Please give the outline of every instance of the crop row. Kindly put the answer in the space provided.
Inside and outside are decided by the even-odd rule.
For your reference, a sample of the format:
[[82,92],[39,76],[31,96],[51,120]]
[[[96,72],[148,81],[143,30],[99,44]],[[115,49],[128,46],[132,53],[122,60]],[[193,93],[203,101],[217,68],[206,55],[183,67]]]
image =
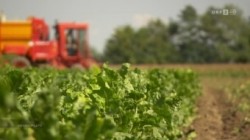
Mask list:
[[130,69],[128,64],[124,64],[119,70],[114,70],[104,65],[102,69],[94,68],[88,71],[70,70],[38,69],[34,68],[26,69],[17,69],[10,67],[0,68],[0,138],[11,140],[21,139],[36,140],[52,139],[59,140],[85,140],[106,139],[110,140],[137,139],[176,139],[183,136],[183,127],[189,124],[194,114],[194,102],[200,91],[196,75],[191,70],[164,70],[158,69],[148,70]]

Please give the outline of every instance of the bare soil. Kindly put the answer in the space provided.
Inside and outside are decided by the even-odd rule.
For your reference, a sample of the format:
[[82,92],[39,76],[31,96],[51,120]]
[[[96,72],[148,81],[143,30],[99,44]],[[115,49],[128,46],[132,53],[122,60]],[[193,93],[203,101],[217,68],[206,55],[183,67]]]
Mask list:
[[236,105],[232,104],[228,99],[227,95],[224,91],[217,89],[209,87],[203,87],[203,93],[199,98],[197,102],[198,112],[197,111],[198,116],[197,117],[194,121],[192,127],[196,133],[197,135],[196,140],[250,140],[250,123],[246,121],[243,113],[238,110],[237,111]]

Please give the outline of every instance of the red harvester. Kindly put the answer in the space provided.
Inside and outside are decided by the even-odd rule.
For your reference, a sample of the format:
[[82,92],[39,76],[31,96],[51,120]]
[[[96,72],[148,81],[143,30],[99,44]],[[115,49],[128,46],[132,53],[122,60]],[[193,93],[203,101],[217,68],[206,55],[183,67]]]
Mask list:
[[31,17],[26,20],[22,21],[12,21],[0,20],[0,54],[7,62],[15,66],[20,67],[31,66],[50,65],[54,67],[60,68],[71,67],[78,67],[88,68],[92,66],[97,64],[91,55],[88,43],[88,36],[87,32],[88,28],[88,24],[86,23],[64,22],[56,23],[55,30],[56,40],[49,40],[49,28],[45,21],[42,19],[34,17]]

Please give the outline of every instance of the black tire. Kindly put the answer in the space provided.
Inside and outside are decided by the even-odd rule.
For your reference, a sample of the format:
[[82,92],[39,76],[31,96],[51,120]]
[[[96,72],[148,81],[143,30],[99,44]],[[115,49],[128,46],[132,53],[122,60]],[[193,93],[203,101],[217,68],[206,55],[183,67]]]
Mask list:
[[27,58],[19,56],[14,58],[13,59],[11,63],[13,66],[20,68],[30,67],[31,66],[30,62]]

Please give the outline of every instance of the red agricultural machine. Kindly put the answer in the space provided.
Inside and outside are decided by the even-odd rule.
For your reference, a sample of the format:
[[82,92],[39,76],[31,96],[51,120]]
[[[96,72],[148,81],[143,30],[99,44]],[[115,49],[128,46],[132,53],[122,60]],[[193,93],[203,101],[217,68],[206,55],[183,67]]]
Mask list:
[[9,63],[17,67],[36,66],[40,66],[49,65],[57,68],[76,67],[88,68],[93,65],[97,65],[97,62],[92,58],[90,50],[88,44],[88,36],[87,32],[88,28],[88,24],[85,23],[63,22],[58,23],[54,26],[56,39],[54,40],[49,40],[49,28],[45,21],[42,19],[34,17],[31,17],[26,20],[22,21],[8,21],[2,18],[0,22],[0,57],[7,63]]

